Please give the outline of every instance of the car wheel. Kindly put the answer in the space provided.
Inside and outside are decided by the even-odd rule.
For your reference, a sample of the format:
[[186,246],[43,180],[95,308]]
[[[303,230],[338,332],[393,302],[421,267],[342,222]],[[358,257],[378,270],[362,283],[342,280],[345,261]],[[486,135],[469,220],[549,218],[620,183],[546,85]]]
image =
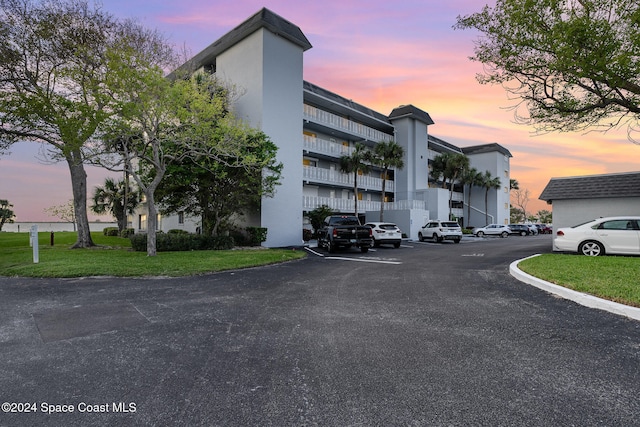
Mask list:
[[520,234],[521,236],[525,236],[528,234],[524,231],[521,231]]
[[484,236],[484,232],[480,231],[479,230],[476,234],[477,237],[482,237]]
[[435,232],[432,237],[432,238],[434,242],[438,242],[440,241],[437,234]]
[[400,248],[401,244],[400,242],[396,242],[398,243],[394,243],[394,248]]
[[369,249],[369,247],[361,247],[360,250],[361,248],[361,253],[367,253]]
[[421,232],[420,231],[418,237],[420,242],[423,242],[424,240],[424,238]]
[[597,256],[604,255],[605,251],[603,246],[599,243],[594,241],[588,241],[582,243],[579,248],[579,252],[584,255],[589,256]]
[[504,231],[501,233],[501,237],[504,238],[508,237],[508,232]]
[[380,244],[382,244],[378,241],[374,239],[373,240],[373,246],[376,248],[380,247]]
[[335,253],[337,248],[337,244],[336,246],[331,240],[327,240],[327,245],[326,243],[327,249],[327,251],[330,253]]

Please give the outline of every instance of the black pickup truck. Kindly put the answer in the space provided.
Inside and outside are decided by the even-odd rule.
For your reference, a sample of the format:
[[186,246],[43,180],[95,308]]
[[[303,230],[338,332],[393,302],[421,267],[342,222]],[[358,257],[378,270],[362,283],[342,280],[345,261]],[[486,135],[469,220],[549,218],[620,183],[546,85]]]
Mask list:
[[362,253],[366,253],[372,245],[372,229],[367,226],[361,225],[357,217],[350,215],[335,215],[325,218],[323,225],[318,234],[318,247],[324,247],[331,253],[335,252],[338,248],[343,247],[348,248],[354,246],[359,247]]

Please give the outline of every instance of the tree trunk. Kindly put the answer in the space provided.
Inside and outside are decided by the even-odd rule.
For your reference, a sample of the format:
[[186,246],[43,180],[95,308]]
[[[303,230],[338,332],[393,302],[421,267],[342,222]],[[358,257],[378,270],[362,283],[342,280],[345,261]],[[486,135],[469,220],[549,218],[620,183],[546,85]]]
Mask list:
[[354,173],[354,206],[355,216],[358,217],[358,206],[357,208],[358,200],[358,194],[357,177],[358,173],[357,169]]
[[65,156],[70,170],[74,206],[75,222],[77,225],[77,240],[71,249],[80,248],[86,248],[96,246],[91,238],[87,207],[87,175],[81,159],[81,155],[79,151],[75,151]]
[[157,236],[156,232],[157,228],[157,209],[155,205],[154,192],[148,188],[145,194],[147,201],[147,209],[148,213],[147,224],[147,256],[156,256],[157,252]]
[[384,222],[384,207],[386,192],[386,180],[388,168],[383,170],[382,187],[382,191],[381,195],[382,201],[381,200],[380,218],[380,222]]

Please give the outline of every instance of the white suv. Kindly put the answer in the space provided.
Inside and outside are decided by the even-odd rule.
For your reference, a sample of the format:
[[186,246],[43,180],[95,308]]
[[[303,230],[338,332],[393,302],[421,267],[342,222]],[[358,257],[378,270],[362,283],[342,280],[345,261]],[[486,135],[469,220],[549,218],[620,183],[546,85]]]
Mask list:
[[427,239],[433,239],[434,242],[441,242],[444,240],[452,240],[456,243],[460,242],[462,238],[462,230],[459,224],[454,221],[450,221],[432,220],[422,227],[422,228],[418,235],[419,239],[421,242]]

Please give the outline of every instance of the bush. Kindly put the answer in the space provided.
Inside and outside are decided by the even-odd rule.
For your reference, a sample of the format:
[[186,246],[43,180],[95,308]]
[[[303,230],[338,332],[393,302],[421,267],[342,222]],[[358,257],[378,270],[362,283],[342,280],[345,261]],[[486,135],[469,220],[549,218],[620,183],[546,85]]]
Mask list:
[[259,246],[262,242],[266,241],[267,235],[267,228],[261,227],[246,227],[247,237],[248,241],[251,246]]
[[303,229],[303,241],[307,242],[313,238],[313,231],[309,229]]
[[135,234],[135,230],[132,228],[127,228],[123,230],[120,237],[127,238]]
[[166,233],[171,234],[191,234],[187,231],[182,229],[171,229]]
[[119,236],[119,229],[116,227],[107,227],[103,229],[103,234],[106,236]]
[[[224,250],[233,248],[235,243],[232,237],[228,236],[206,236],[187,233],[158,233],[156,236],[156,249],[158,252],[179,251],[206,250]],[[147,252],[147,236],[144,232],[130,237],[132,247],[134,251]]]

